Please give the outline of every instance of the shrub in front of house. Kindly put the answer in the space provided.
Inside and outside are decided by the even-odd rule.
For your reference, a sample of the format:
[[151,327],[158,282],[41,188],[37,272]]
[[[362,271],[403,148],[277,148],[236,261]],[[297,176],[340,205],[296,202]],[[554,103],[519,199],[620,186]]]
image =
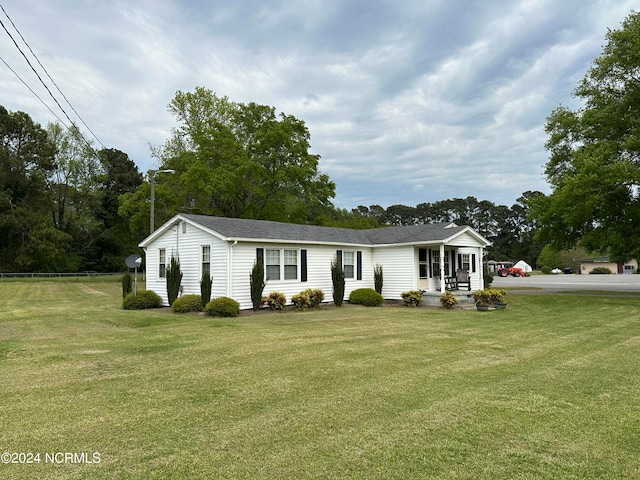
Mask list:
[[240,307],[238,302],[228,297],[219,297],[212,300],[206,305],[204,310],[207,314],[211,316],[228,317],[235,317],[239,315],[240,311]]
[[200,284],[201,298],[201,311],[211,299],[212,281],[212,277],[208,274],[203,274],[201,280]]
[[491,293],[491,289],[487,288],[475,291],[473,295],[474,301],[476,304],[489,305],[491,302],[492,295]]
[[180,287],[183,276],[183,274],[180,269],[180,263],[178,259],[174,257],[172,257],[169,265],[166,270],[166,280],[167,296],[169,305],[172,305],[175,300],[177,299],[180,292]]
[[133,291],[133,285],[134,281],[133,277],[130,272],[126,272],[123,276],[121,280],[122,288],[122,294],[123,298]]
[[609,268],[605,267],[595,267],[588,273],[593,274],[612,274],[612,272]]
[[123,300],[123,309],[128,310],[138,310],[162,307],[162,300],[160,296],[151,290],[139,290],[136,295],[132,292],[128,294]]
[[198,312],[202,311],[202,299],[200,295],[194,294],[188,294],[180,297],[175,300],[172,305],[172,310],[176,313],[181,313]]
[[343,305],[342,304],[344,299],[345,287],[345,277],[343,269],[341,263],[338,261],[337,256],[332,259],[331,264],[331,271],[333,291],[333,296],[334,304],[339,307]]
[[445,291],[441,296],[440,298],[440,302],[443,307],[449,309],[454,309],[458,302],[457,298],[453,292],[449,291]]
[[377,264],[376,265],[374,269],[374,281],[375,291],[380,294],[382,294],[383,280],[383,268],[381,265]]
[[401,296],[406,306],[412,307],[416,307],[420,305],[422,301],[422,291],[418,290],[409,291],[403,292],[402,291]]
[[373,289],[369,288],[361,288],[351,291],[349,298],[349,302],[352,304],[357,304],[372,307],[377,307],[382,305],[384,301],[383,297],[377,292]]
[[264,266],[262,258],[257,258],[250,274],[250,287],[252,306],[253,310],[258,310],[262,304],[262,294],[266,284],[264,278]]
[[309,288],[291,297],[292,304],[298,309],[301,310],[306,310],[317,307],[324,299],[324,294],[322,290]]
[[267,305],[270,310],[281,310],[285,307],[286,303],[286,297],[284,293],[280,292],[274,292],[270,292],[268,296],[264,298],[264,301]]

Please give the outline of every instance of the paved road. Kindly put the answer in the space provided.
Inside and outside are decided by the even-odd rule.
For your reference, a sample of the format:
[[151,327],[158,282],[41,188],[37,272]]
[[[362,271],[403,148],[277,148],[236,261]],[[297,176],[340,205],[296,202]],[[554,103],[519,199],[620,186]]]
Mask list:
[[504,288],[515,287],[522,288],[541,289],[553,291],[570,290],[593,290],[627,292],[633,292],[640,293],[640,274],[617,274],[605,275],[573,274],[569,275],[561,274],[551,275],[533,275],[529,277],[502,277],[494,276],[492,287]]

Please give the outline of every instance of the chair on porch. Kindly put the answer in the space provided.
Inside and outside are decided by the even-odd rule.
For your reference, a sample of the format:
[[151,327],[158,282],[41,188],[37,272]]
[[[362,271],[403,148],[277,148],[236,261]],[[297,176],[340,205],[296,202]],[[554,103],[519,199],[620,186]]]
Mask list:
[[466,286],[469,291],[471,290],[471,284],[470,275],[468,271],[469,270],[461,269],[457,269],[456,272],[456,281],[458,289],[462,286]]

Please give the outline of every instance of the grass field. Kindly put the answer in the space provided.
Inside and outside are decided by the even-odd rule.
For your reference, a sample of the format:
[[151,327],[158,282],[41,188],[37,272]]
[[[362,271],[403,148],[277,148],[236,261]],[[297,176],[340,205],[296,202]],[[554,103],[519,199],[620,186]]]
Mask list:
[[[234,319],[214,319],[196,314],[176,315],[167,310],[123,312],[119,283],[113,282],[0,281],[0,452],[31,453],[34,464],[0,463],[0,478],[173,479],[215,478],[220,479],[617,479],[640,478],[640,297],[507,294],[507,310],[486,312],[394,307],[371,308],[351,306],[308,312],[245,316]],[[3,456],[3,460],[28,461],[28,456]]]

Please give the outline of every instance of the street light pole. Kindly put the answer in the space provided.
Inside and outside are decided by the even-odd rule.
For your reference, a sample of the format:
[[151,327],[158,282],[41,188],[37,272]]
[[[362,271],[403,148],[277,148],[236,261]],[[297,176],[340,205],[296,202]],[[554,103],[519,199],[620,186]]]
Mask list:
[[159,173],[167,173],[174,174],[176,170],[169,169],[165,170],[148,170],[148,176],[150,184],[150,234],[154,232],[155,228],[155,175]]

